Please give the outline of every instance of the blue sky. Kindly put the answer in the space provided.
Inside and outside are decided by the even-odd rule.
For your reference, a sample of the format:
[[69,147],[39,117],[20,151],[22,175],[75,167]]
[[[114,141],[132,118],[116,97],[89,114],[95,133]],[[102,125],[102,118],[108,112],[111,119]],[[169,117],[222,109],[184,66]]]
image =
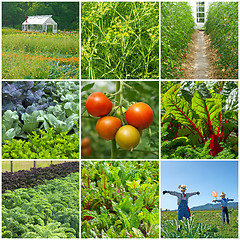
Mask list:
[[238,165],[237,161],[161,161],[161,206],[163,210],[168,209],[172,210],[177,209],[177,197],[167,194],[163,195],[162,192],[164,190],[179,191],[178,186],[184,183],[187,187],[187,192],[192,192],[199,191],[201,195],[197,195],[190,197],[188,202],[190,208],[196,206],[203,205],[207,203],[211,203],[214,198],[210,195],[212,191],[216,191],[218,194],[218,199],[221,192],[227,193],[226,198],[232,198],[236,201],[238,201]]

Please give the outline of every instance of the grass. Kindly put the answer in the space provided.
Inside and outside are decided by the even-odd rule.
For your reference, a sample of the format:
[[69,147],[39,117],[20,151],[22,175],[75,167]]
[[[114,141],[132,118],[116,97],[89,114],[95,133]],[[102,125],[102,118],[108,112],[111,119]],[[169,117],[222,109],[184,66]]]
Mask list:
[[[195,223],[200,223],[204,224],[209,225],[212,232],[215,232],[215,238],[238,238],[238,210],[231,209],[233,210],[229,210],[229,215],[230,223],[228,226],[227,224],[223,225],[222,222],[222,215],[221,210],[198,211],[191,211],[191,213]],[[161,218],[162,226],[166,220],[172,220],[177,219],[177,213],[176,211],[172,212],[168,211],[169,212],[162,212],[161,214]]]
[[81,39],[81,79],[157,79],[159,75],[159,2],[83,2],[81,5],[81,24],[82,28]]
[[48,34],[44,33],[25,33],[12,29],[2,29],[2,78],[5,79],[79,79],[79,36],[77,32],[71,33]]
[[[31,161],[13,161],[13,172],[15,172],[21,170],[29,170],[29,169],[34,167],[34,162],[33,160]],[[11,171],[11,161],[2,161],[2,172],[9,171]],[[51,162],[51,161],[36,161],[36,167],[46,167],[50,166]],[[65,161],[52,161],[52,165],[53,164],[58,164],[63,162]]]

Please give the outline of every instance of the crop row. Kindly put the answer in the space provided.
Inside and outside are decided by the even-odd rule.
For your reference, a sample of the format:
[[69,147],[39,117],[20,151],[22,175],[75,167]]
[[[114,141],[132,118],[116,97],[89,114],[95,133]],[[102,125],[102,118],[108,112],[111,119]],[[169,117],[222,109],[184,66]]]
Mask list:
[[3,34],[3,44],[2,46],[4,51],[18,51],[28,53],[42,54],[46,54],[54,56],[59,56],[57,55],[63,54],[67,56],[79,56],[79,34],[64,35],[62,34],[44,34],[34,33],[30,34],[20,33],[14,33],[12,34]]
[[87,161],[88,162],[82,162],[81,177],[82,175],[81,190],[82,197],[81,200],[82,219],[81,238],[126,238],[130,237],[141,238],[158,238],[159,236],[159,185],[158,162],[98,162]]
[[[18,159],[29,158],[78,158],[78,131],[79,109],[79,82],[71,81],[60,81],[56,82],[50,81],[17,81],[15,82],[7,81],[2,82],[2,111],[3,109],[2,123],[3,157],[7,159],[12,158]],[[49,149],[52,147],[51,152]]]
[[217,2],[211,4],[209,8],[206,25],[206,33],[210,35],[212,45],[217,49],[218,59],[217,63],[219,66],[221,71],[226,72],[227,78],[238,79],[238,2]]
[[51,180],[45,185],[39,185],[33,188],[25,189],[26,188],[21,188],[14,191],[8,191],[2,195],[2,237],[5,238],[77,238],[79,235],[79,173],[72,173],[65,178]]
[[161,5],[161,79],[168,79],[179,78],[180,74],[180,70],[178,68],[181,64],[182,60],[181,59],[186,53],[188,45],[191,39],[191,36],[194,31],[194,26],[195,24],[190,5],[186,2],[162,2]]
[[39,168],[31,168],[31,170],[22,170],[14,173],[8,172],[3,172],[2,175],[2,190],[3,194],[6,190],[10,190],[12,191],[19,188],[31,188],[38,185],[47,183],[46,182],[46,180],[52,180],[52,179],[65,177],[69,174],[73,172],[79,172],[79,162],[78,161],[74,162],[67,162],[49,166],[51,167]]

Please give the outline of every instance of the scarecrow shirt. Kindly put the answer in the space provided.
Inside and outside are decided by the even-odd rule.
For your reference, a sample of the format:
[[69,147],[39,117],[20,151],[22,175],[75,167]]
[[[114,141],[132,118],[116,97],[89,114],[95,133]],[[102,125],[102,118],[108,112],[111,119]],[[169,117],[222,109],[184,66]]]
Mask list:
[[224,198],[217,200],[217,199],[213,201],[218,202],[220,203],[222,207],[227,207],[229,201],[234,201],[234,199],[228,199]]
[[197,194],[197,192],[187,193],[185,194],[174,191],[168,191],[166,192],[174,196],[177,196],[177,205],[180,205],[180,203],[182,200],[186,200],[188,204],[188,198],[192,196]]

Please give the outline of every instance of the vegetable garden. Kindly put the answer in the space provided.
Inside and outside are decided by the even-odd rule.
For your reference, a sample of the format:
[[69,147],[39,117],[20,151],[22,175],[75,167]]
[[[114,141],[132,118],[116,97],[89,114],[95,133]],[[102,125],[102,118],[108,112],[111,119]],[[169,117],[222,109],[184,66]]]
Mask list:
[[81,169],[82,173],[81,190],[81,217],[82,221],[81,230],[81,238],[159,238],[159,167],[158,161],[143,161],[139,162],[133,161],[83,161]]
[[79,108],[79,82],[77,81],[26,81],[4,81],[2,84],[2,156],[3,159],[79,159],[79,138],[78,134]]
[[81,70],[81,79],[158,79],[159,73],[159,2],[82,2],[81,7]]
[[128,158],[149,159],[158,158],[159,144],[159,128],[158,124],[159,106],[159,86],[158,82],[151,81],[133,82],[120,81],[116,82],[105,81],[105,82],[98,81],[97,83],[82,82],[82,105],[81,140],[82,158],[101,159],[107,158],[118,159]]
[[219,66],[220,70],[226,74],[224,78],[234,79],[238,79],[238,2],[217,2],[211,4],[209,10],[206,25],[206,33],[210,35],[212,45],[217,49],[217,53],[219,58],[217,62]]
[[238,82],[229,81],[223,82],[206,82],[202,81],[196,82],[179,82],[162,82],[161,110],[162,116],[161,143],[161,150],[162,158],[190,158],[203,159],[212,158],[225,159],[238,158]]
[[178,78],[181,74],[179,68],[182,62],[182,58],[187,54],[188,44],[194,31],[194,26],[195,24],[190,5],[186,2],[162,2],[161,5],[161,79],[174,79]]
[[[185,219],[180,221],[176,221],[176,211],[161,211],[161,236],[164,238],[222,238],[220,239],[226,238],[230,239],[231,238],[238,238],[238,209],[229,209],[229,213],[231,216],[231,224],[227,225],[222,225],[221,220],[221,214],[222,216],[221,210],[196,211],[191,211],[193,217],[188,220]],[[182,226],[182,230],[178,232],[179,226]]]
[[58,34],[42,33],[26,33],[13,29],[2,29],[2,78],[5,79],[79,79],[79,34],[77,31],[67,32],[58,32]]
[[44,168],[33,168],[30,170],[24,170],[11,174],[13,173],[6,172],[2,174],[2,183],[3,187],[2,202],[2,238],[79,238],[79,162],[66,162],[66,163],[54,165]]
[[[191,41],[191,37],[195,31],[195,25],[191,7],[189,3],[185,2],[162,2],[161,5],[161,79],[175,79],[182,78],[183,72],[183,64],[186,60],[187,55],[195,56],[194,53],[189,53],[189,44]],[[223,79],[237,79],[238,75],[238,2],[216,2],[210,4],[207,14],[207,20],[204,26],[205,32],[210,39],[212,50],[217,56],[208,56],[208,62],[217,66],[217,74],[216,78]],[[197,49],[199,42],[191,42],[196,45]],[[198,63],[201,61],[195,57]],[[206,50],[202,49],[203,53]],[[212,66],[213,69],[216,66]]]

